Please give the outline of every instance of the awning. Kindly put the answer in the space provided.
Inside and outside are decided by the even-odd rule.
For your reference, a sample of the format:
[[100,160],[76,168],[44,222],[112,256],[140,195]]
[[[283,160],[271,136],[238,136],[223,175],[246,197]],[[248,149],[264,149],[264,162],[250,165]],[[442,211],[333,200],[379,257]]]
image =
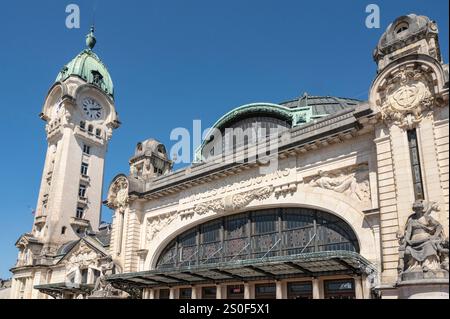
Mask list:
[[64,293],[81,294],[90,294],[94,288],[94,285],[85,284],[81,284],[67,283],[55,283],[51,284],[39,285],[33,287],[38,290],[42,293],[49,295],[56,299],[62,297]]
[[250,259],[225,263],[205,264],[199,266],[164,270],[155,270],[112,275],[106,279],[116,288],[135,293],[143,288],[170,287],[186,285],[195,285],[216,284],[230,282],[244,282],[258,280],[277,280],[295,277],[315,277],[328,275],[347,274],[360,275],[364,273],[368,274],[375,271],[375,267],[358,253],[347,251],[334,251],[332,252],[318,252],[286,256],[270,257],[262,259]]

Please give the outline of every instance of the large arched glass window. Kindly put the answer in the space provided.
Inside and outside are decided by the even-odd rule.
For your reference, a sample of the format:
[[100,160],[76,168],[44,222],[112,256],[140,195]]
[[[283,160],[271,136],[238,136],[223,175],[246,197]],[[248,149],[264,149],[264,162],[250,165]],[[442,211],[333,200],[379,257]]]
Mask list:
[[168,269],[189,267],[214,263],[230,263],[241,260],[280,256],[286,256],[306,253],[332,251],[350,251],[359,252],[359,245],[355,234],[348,224],[338,217],[328,213],[316,210],[303,208],[278,208],[266,210],[249,212],[216,219],[210,222],[195,227],[180,235],[170,243],[161,254],[157,263],[157,269]]

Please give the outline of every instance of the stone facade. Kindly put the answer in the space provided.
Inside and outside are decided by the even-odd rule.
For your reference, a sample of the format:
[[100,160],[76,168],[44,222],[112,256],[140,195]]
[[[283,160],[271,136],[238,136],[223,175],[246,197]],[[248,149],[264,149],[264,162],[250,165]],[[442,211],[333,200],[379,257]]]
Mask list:
[[[206,149],[211,156],[183,169],[174,172],[164,145],[152,139],[139,143],[130,162],[130,173],[119,175],[111,182],[105,204],[114,211],[110,242],[106,252],[97,247],[75,249],[60,259],[66,263],[59,279],[31,275],[37,267],[30,267],[20,273],[30,279],[23,283],[26,299],[39,296],[32,287],[40,284],[61,282],[71,260],[93,262],[104,260],[114,264],[116,271],[101,279],[133,298],[206,298],[212,295],[219,299],[230,298],[233,293],[247,299],[255,298],[273,289],[273,298],[305,297],[312,298],[448,298],[448,68],[440,56],[437,25],[426,17],[411,14],[399,18],[390,25],[378,44],[374,54],[378,69],[367,101],[343,101],[336,98],[303,97],[283,104],[248,105],[230,113],[216,123],[217,132],[223,131],[228,126],[245,126],[252,120],[283,128],[281,134],[269,137],[276,147],[274,154],[259,154],[257,142],[233,149],[231,162],[225,153],[211,151],[222,143],[203,144],[200,154]],[[25,246],[39,245],[31,235],[22,237]],[[332,112],[320,114],[318,105],[327,103]],[[302,295],[296,289],[307,286],[308,294]],[[409,264],[414,264],[417,271],[410,275]],[[46,294],[55,287],[40,287]],[[232,221],[239,217],[242,222],[241,227]],[[242,237],[232,237],[242,229]],[[229,246],[236,242],[233,255]],[[267,229],[273,226],[270,237]],[[314,99],[322,101],[314,106]],[[303,226],[297,228],[300,219]]]

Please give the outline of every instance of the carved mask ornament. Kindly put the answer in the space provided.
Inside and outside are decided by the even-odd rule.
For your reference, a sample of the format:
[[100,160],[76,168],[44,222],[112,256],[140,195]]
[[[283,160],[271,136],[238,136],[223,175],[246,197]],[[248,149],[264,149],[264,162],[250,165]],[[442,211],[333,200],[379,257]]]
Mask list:
[[118,209],[121,212],[125,211],[126,206],[127,206],[129,201],[128,194],[128,180],[124,177],[120,177],[111,185],[107,200],[108,206],[114,209]]

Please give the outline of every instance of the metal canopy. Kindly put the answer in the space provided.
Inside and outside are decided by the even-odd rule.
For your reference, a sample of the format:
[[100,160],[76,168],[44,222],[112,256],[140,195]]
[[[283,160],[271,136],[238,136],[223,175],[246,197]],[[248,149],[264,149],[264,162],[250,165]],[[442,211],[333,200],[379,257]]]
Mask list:
[[244,260],[231,263],[218,263],[167,270],[156,270],[112,275],[106,279],[115,286],[127,286],[139,289],[146,288],[166,287],[205,284],[215,284],[226,282],[261,280],[276,280],[295,277],[313,277],[337,274],[358,274],[374,272],[375,268],[365,259],[357,253],[349,251],[333,251],[331,252],[318,252],[286,256]]
[[90,293],[94,289],[94,285],[84,284],[61,283],[55,283],[53,284],[37,285],[33,287],[43,293],[47,294],[55,298],[62,297],[63,293],[82,294]]

